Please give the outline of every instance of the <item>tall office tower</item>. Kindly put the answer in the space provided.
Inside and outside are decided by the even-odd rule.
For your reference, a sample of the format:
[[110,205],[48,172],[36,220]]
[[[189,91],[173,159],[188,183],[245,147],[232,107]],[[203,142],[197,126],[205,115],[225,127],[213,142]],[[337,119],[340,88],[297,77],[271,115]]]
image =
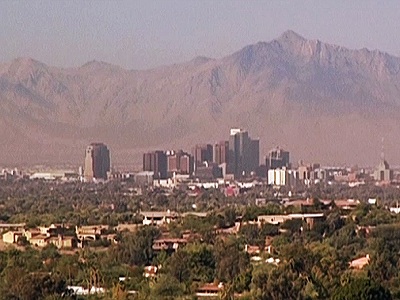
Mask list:
[[182,174],[190,175],[193,173],[194,169],[194,161],[193,156],[187,153],[183,153],[180,157],[180,162],[179,160],[180,166],[179,170],[181,175]]
[[217,143],[214,146],[213,162],[217,164],[218,165],[225,163],[228,163],[229,159],[229,142],[227,141],[221,141]]
[[249,137],[248,132],[240,129],[231,129],[230,133],[229,144],[229,166],[228,171],[234,174],[239,177],[241,176],[250,174],[250,172],[255,171],[259,165],[259,140],[253,140]]
[[166,154],[162,151],[155,151],[153,152],[144,153],[143,156],[143,171],[150,171],[154,172],[154,178],[159,179],[165,179],[167,176],[167,158]]
[[153,168],[153,157],[152,152],[148,152],[143,154],[143,171],[154,171]]
[[170,176],[174,173],[183,174],[192,174],[193,170],[193,157],[189,154],[183,151],[184,150],[175,151],[171,150],[173,151],[167,151],[167,171]]
[[178,172],[179,166],[179,151],[178,153],[173,150],[166,152],[167,158],[167,171],[169,175],[170,175],[175,172]]
[[194,169],[195,169],[203,164],[203,162],[212,162],[213,160],[213,149],[212,145],[208,144],[198,144],[192,149],[192,153],[194,160]]
[[267,170],[272,169],[276,169],[285,167],[288,168],[290,167],[289,156],[289,152],[284,150],[279,147],[277,147],[269,151],[268,155],[266,157],[266,164]]
[[249,153],[248,160],[247,165],[248,163],[248,170],[252,171],[256,171],[258,168],[260,164],[260,154],[259,139],[250,139]]
[[110,170],[110,153],[106,145],[102,143],[93,143],[86,148],[85,157],[84,177],[85,181],[91,181],[95,179],[97,180],[101,179],[106,180],[107,178],[107,174]]

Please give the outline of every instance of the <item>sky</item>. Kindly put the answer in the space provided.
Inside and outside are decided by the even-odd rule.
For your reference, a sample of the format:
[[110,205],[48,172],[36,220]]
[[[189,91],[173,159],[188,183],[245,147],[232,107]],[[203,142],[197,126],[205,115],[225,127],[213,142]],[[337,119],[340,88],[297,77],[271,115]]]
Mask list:
[[377,1],[361,0],[288,1],[284,0],[259,1],[255,0],[238,1],[232,0],[180,0],[78,1],[68,0],[34,1],[0,1],[0,62],[7,62],[18,57],[30,57],[50,65],[64,67],[76,67],[92,60],[104,61],[129,69],[145,69],[187,61],[199,56],[218,58],[228,55],[247,45],[276,38],[285,31],[290,29],[309,39],[316,39],[354,49],[367,48],[372,50],[378,49],[400,57],[400,1],[396,0]]

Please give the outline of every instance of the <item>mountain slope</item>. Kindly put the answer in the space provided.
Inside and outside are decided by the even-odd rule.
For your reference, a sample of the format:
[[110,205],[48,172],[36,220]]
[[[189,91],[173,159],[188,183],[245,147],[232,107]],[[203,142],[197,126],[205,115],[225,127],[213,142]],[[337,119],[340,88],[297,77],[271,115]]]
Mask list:
[[288,30],[275,40],[250,45],[222,59],[196,58],[188,62],[144,71],[127,70],[102,62],[92,61],[78,68],[63,69],[51,67],[28,58],[21,58],[0,66],[0,137],[3,142],[0,146],[0,163],[82,163],[84,146],[92,141],[103,141],[111,147],[114,164],[140,164],[140,153],[148,149],[171,147],[189,149],[195,142],[212,142],[227,138],[229,127],[238,126],[248,129],[251,136],[260,138],[262,155],[271,147],[280,144],[291,150],[295,158],[336,164],[349,163],[374,164],[378,159],[381,137],[385,137],[388,160],[398,164],[400,160],[396,155],[400,150],[397,140],[400,130],[400,59],[378,51],[352,50],[318,41],[308,40]]

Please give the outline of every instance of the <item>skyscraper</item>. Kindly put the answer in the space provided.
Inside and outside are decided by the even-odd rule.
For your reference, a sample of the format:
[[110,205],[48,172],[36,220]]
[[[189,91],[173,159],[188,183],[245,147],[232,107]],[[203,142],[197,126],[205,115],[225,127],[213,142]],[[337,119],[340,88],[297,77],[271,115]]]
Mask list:
[[214,146],[213,162],[217,164],[218,165],[225,163],[228,163],[229,159],[229,142],[227,141],[221,141],[217,143]]
[[191,175],[193,172],[193,167],[194,163],[193,162],[193,158],[190,154],[186,153],[184,153],[184,154],[180,156],[179,167],[180,165],[180,173],[182,174]]
[[196,170],[197,167],[202,165],[204,161],[205,162],[212,162],[213,160],[213,149],[212,145],[208,144],[197,144],[192,150],[192,152],[194,160],[194,169]]
[[289,156],[289,152],[284,150],[279,147],[273,148],[275,149],[270,150],[266,158],[266,164],[267,170],[272,169],[276,169],[285,167],[288,168],[290,167]]
[[249,150],[248,149],[249,153],[247,160],[247,169],[251,172],[257,170],[260,164],[260,153],[259,139],[250,139]]
[[100,180],[100,179],[107,180],[107,174],[110,170],[110,153],[106,145],[102,143],[91,143],[86,149],[85,156],[85,160],[84,177],[85,181]]
[[154,178],[159,179],[163,179],[167,178],[167,157],[164,151],[154,151],[154,152],[150,152],[146,153],[143,154],[143,171],[153,171],[154,173]]
[[183,151],[184,150],[175,151],[171,150],[173,151],[167,151],[167,171],[169,176],[170,176],[174,173],[181,174],[187,174],[189,175],[193,173],[193,157],[189,154]]
[[230,133],[229,144],[229,171],[237,176],[247,175],[251,172],[256,170],[259,165],[259,140],[253,140],[249,137],[248,132],[240,129],[231,129]]

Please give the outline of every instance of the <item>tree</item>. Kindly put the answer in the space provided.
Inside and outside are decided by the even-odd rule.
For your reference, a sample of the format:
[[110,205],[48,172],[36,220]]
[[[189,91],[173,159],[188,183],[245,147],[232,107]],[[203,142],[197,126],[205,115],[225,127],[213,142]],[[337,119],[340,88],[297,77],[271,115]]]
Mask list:
[[215,273],[215,259],[212,251],[212,247],[202,244],[192,244],[194,245],[189,245],[182,249],[180,249],[171,256],[167,261],[167,267],[168,273],[177,279],[181,283],[185,283],[188,287],[192,281],[210,282],[213,281]]
[[391,300],[392,298],[390,291],[381,286],[381,285],[366,278],[355,278],[343,286],[340,286],[332,297],[332,300],[370,300],[374,299],[385,300]]
[[22,300],[39,299],[43,299],[49,296],[56,296],[59,298],[63,295],[67,296],[68,292],[65,281],[58,275],[50,275],[47,273],[41,273],[29,273],[24,275],[18,280],[14,282],[15,287],[9,287],[9,289],[3,291],[2,294],[3,299],[18,299]]
[[122,238],[121,243],[111,249],[112,256],[114,256],[117,262],[138,265],[144,265],[149,264],[152,260],[154,255],[152,247],[154,239],[159,235],[159,230],[152,226],[146,226],[133,233],[125,233]]
[[294,272],[288,264],[283,264],[277,267],[266,266],[254,273],[253,280],[253,299],[260,300],[294,300],[301,299],[300,297],[301,293],[304,288],[306,283],[306,278],[300,277],[298,273]]
[[187,252],[183,250],[177,250],[171,257],[168,262],[168,265],[169,273],[180,283],[186,282],[190,280],[189,256]]
[[176,278],[166,275],[160,275],[157,280],[157,281],[153,287],[152,291],[152,295],[154,295],[156,300],[157,299],[175,299],[180,296],[183,295],[183,288],[182,286]]
[[290,231],[292,233],[299,233],[304,224],[303,225],[303,221],[300,219],[289,219],[285,221],[281,226],[282,229],[286,229]]
[[239,241],[235,238],[231,237],[226,240],[219,239],[214,247],[214,254],[216,262],[216,275],[219,280],[225,283],[229,283],[234,281],[242,273],[251,272],[250,264],[250,260],[247,254],[240,247]]

